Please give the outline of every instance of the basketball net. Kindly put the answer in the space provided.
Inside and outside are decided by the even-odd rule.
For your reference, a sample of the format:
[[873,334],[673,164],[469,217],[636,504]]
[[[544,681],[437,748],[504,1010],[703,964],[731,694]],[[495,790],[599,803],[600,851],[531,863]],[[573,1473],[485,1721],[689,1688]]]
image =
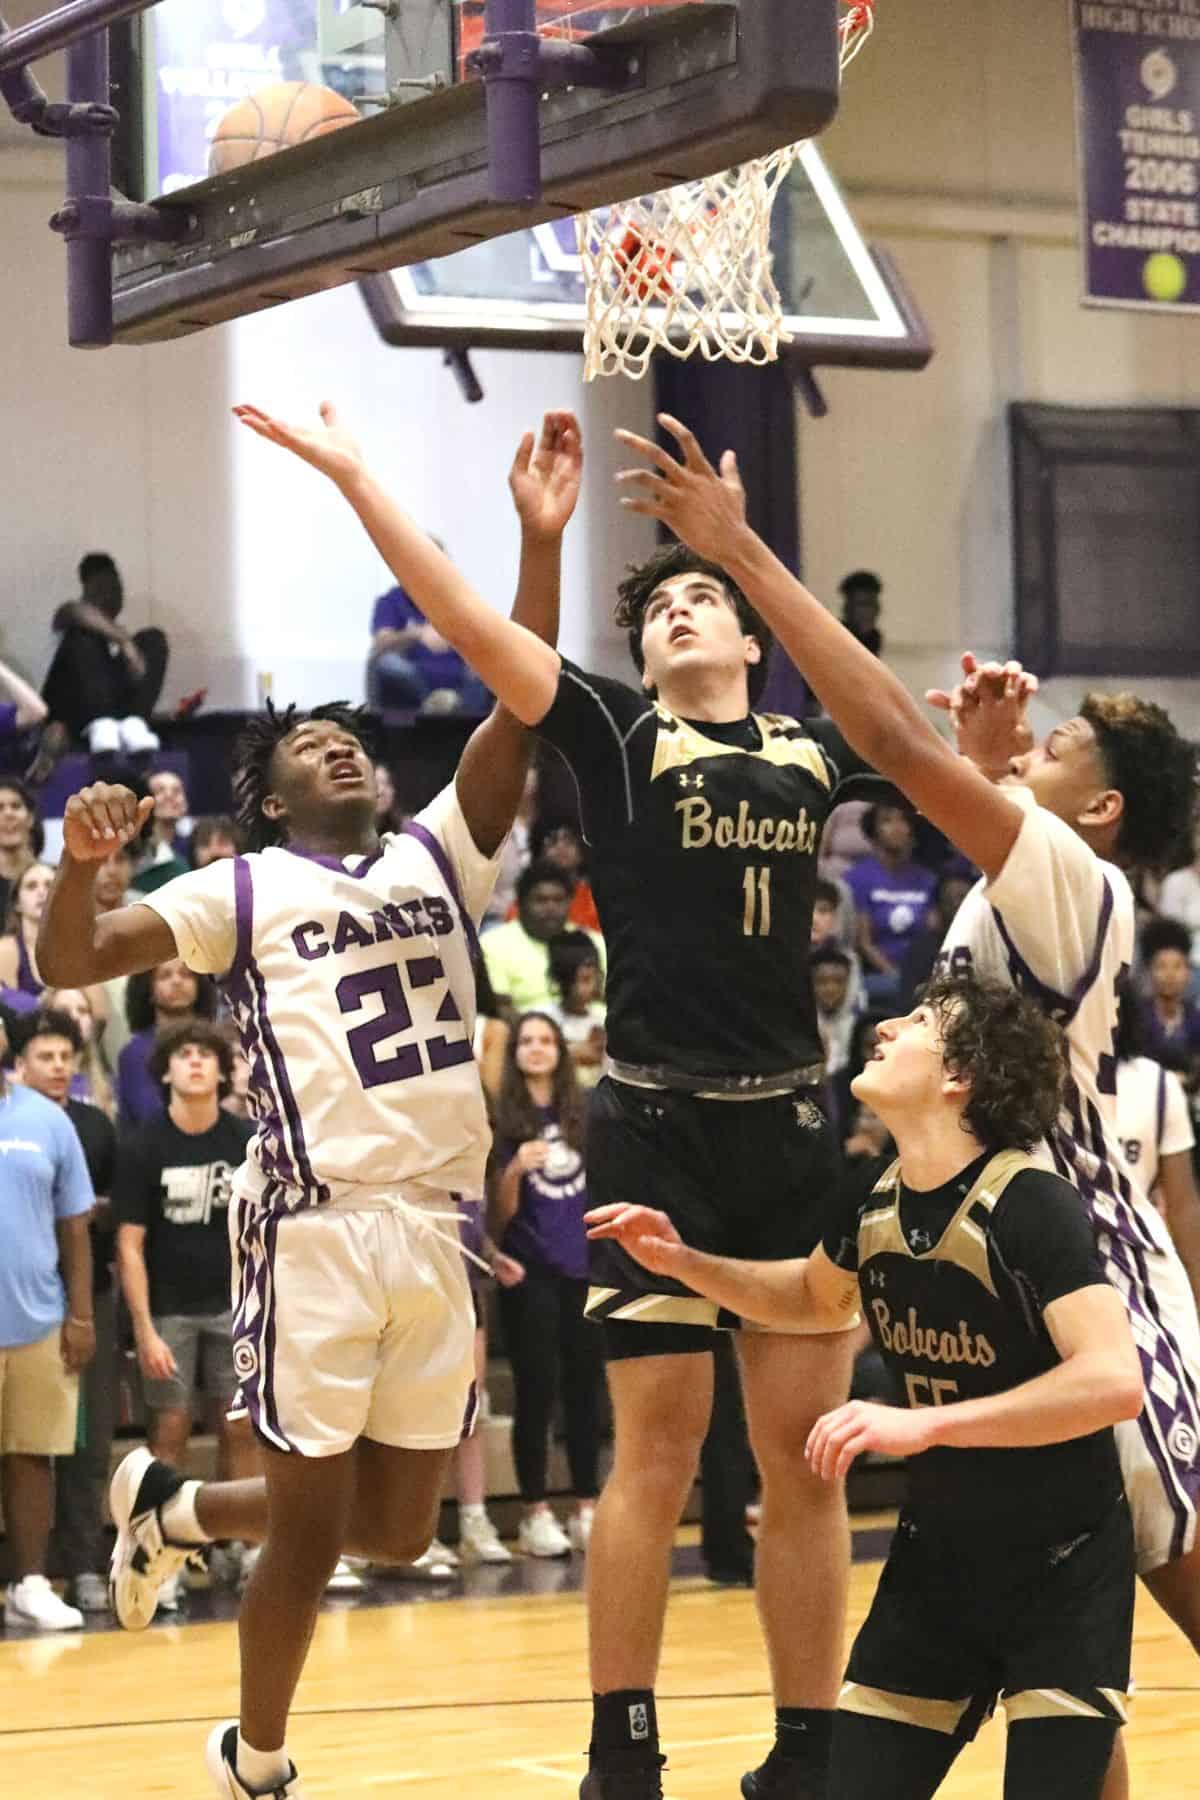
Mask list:
[[[586,293],[585,382],[602,375],[644,376],[657,347],[683,360],[699,349],[704,358],[760,365],[777,359],[780,342],[787,342],[781,299],[773,277],[770,232],[772,205],[802,146],[798,142],[724,172],[576,216],[576,231]],[[875,0],[840,0],[840,67],[844,73],[873,30]]]

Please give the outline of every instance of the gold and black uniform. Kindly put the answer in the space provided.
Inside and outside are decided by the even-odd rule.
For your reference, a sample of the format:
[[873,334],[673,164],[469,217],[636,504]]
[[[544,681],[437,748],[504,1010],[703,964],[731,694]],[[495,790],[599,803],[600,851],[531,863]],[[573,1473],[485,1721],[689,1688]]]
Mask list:
[[[1040,1793],[1041,1774],[1013,1778],[1013,1755],[1055,1768],[1056,1795],[1098,1795],[1110,1732],[1124,1720],[1132,1633],[1134,1573],[1132,1535],[1112,1430],[1106,1429],[1059,1444],[1013,1449],[933,1448],[908,1463],[908,1498],[870,1613],[854,1645],[839,1706],[830,1797],[927,1794],[929,1770],[945,1769],[1001,1697],[1010,1721],[1009,1795]],[[858,1272],[863,1312],[903,1402],[911,1406],[944,1405],[1009,1391],[1060,1364],[1042,1314],[1055,1300],[1105,1280],[1087,1215],[1074,1188],[1017,1151],[983,1155],[937,1191],[916,1194],[902,1187],[897,1162],[848,1178],[827,1223],[823,1249],[841,1268]],[[1107,1729],[1069,1738],[1069,1779],[1053,1754],[1055,1732],[1034,1734],[1035,1755],[1015,1726],[1082,1720]],[[879,1735],[863,1721],[921,1728],[900,1738],[905,1765],[878,1786]],[[912,1755],[925,1766],[925,1786],[910,1765]]]
[[[595,1204],[636,1199],[666,1210],[688,1243],[714,1252],[753,1257],[794,1257],[814,1247],[833,1171],[833,1150],[819,1095],[823,1056],[807,964],[820,835],[842,777],[867,772],[827,720],[808,726],[779,715],[751,715],[730,723],[688,722],[630,686],[583,672],[564,659],[556,701],[536,730],[563,753],[579,788],[583,832],[591,850],[590,877],[606,945],[608,1074],[593,1091],[589,1129],[589,1193]],[[594,1244],[588,1314],[616,1325],[636,1318],[638,1330],[609,1332],[609,1354],[644,1354],[707,1347],[718,1316],[711,1304],[636,1266],[614,1243]]]

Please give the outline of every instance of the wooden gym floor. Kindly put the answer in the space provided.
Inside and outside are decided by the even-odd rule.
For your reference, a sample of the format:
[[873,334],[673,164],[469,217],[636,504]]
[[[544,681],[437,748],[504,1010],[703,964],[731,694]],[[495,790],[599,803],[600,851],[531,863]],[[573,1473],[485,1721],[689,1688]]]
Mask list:
[[[585,1678],[585,1619],[576,1558],[569,1564],[522,1565],[516,1572],[478,1570],[448,1589],[377,1582],[365,1600],[330,1600],[320,1619],[289,1740],[310,1797],[429,1795],[430,1800],[569,1800],[578,1790],[589,1723]],[[195,1617],[228,1606],[200,1595],[188,1623],[159,1625],[138,1637],[101,1629],[55,1637],[0,1639],[0,1792],[27,1800],[129,1800],[162,1795],[199,1800],[210,1794],[200,1753],[210,1724],[236,1712],[237,1632],[229,1619]],[[736,1800],[739,1777],[768,1747],[770,1710],[763,1653],[750,1592],[712,1588],[695,1573],[694,1531],[681,1534],[659,1690],[659,1720],[671,1762],[664,1781],[668,1800]],[[1139,1595],[1135,1665],[1139,1694],[1128,1735],[1136,1796],[1181,1800],[1200,1794],[1200,1667],[1185,1642],[1145,1596]],[[942,1791],[947,1800],[996,1800],[1004,1730],[994,1721],[968,1749]],[[858,1560],[853,1573],[850,1627],[856,1628],[873,1594],[879,1563]],[[858,1535],[858,1554],[878,1555],[884,1537],[874,1519]]]

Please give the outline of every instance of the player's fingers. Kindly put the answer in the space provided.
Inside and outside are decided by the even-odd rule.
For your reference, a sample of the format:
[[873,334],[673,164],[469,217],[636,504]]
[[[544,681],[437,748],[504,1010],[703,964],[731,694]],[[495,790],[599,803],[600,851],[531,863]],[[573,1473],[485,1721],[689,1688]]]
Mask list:
[[864,1429],[860,1429],[842,1445],[836,1460],[833,1479],[844,1479],[859,1454],[868,1448],[868,1435]]
[[340,421],[336,407],[326,399],[319,404],[319,414],[326,428],[331,430],[338,428]]
[[722,453],[720,461],[719,470],[721,477],[725,484],[739,493],[744,492],[735,450],[728,449]]
[[701,473],[706,471],[711,472],[711,467],[703,453],[693,432],[672,416],[666,413],[659,413],[656,420],[679,444],[686,466],[694,472]]
[[584,1215],[585,1223],[604,1223],[614,1218],[626,1210],[625,1203],[611,1203],[588,1210]]
[[1021,677],[1021,693],[1023,698],[1028,699],[1039,691],[1040,686],[1039,677],[1024,670]]
[[928,689],[925,694],[926,704],[935,709],[948,711],[952,709],[951,695],[947,690],[933,689]]
[[636,488],[644,496],[654,498],[665,504],[672,498],[673,490],[667,480],[649,470],[632,469],[620,471],[614,476],[614,481],[617,486]]
[[966,675],[973,673],[977,666],[977,662],[973,653],[969,651],[964,651],[961,656],[961,662],[962,672]]
[[664,475],[671,476],[678,474],[680,463],[660,446],[634,433],[618,428],[614,435],[620,443],[655,465]]

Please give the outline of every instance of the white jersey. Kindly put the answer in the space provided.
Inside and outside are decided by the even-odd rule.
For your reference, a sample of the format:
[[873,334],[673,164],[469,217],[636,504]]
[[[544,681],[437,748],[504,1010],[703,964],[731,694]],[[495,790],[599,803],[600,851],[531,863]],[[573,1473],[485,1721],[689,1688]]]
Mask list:
[[1149,1057],[1133,1057],[1119,1062],[1117,1074],[1117,1128],[1124,1158],[1136,1181],[1149,1194],[1157,1184],[1161,1158],[1191,1151],[1195,1142],[1187,1101],[1179,1077]]
[[938,974],[979,976],[1012,984],[1037,999],[1066,1032],[1070,1070],[1060,1120],[1034,1156],[1073,1183],[1090,1211],[1107,1276],[1126,1301],[1143,1368],[1147,1400],[1140,1418],[1118,1428],[1117,1435],[1143,1571],[1180,1556],[1194,1541],[1200,1480],[1200,1333],[1188,1280],[1161,1218],[1137,1185],[1121,1152],[1117,1114],[1116,1034],[1119,992],[1132,964],[1136,928],[1132,892],[1122,870],[1100,859],[1068,825],[1038,805],[1029,789],[1005,789],[1026,816],[1001,873],[971,890],[947,932],[938,961]]
[[278,1214],[388,1188],[481,1193],[490,1133],[472,1042],[475,1018],[474,927],[490,897],[498,861],[478,852],[451,784],[399,834],[386,836],[375,854],[336,860],[282,847],[219,862],[170,882],[144,899],[170,925],[181,957],[193,971],[220,975],[250,1066],[250,1102],[258,1127],[237,1185],[241,1195]]

